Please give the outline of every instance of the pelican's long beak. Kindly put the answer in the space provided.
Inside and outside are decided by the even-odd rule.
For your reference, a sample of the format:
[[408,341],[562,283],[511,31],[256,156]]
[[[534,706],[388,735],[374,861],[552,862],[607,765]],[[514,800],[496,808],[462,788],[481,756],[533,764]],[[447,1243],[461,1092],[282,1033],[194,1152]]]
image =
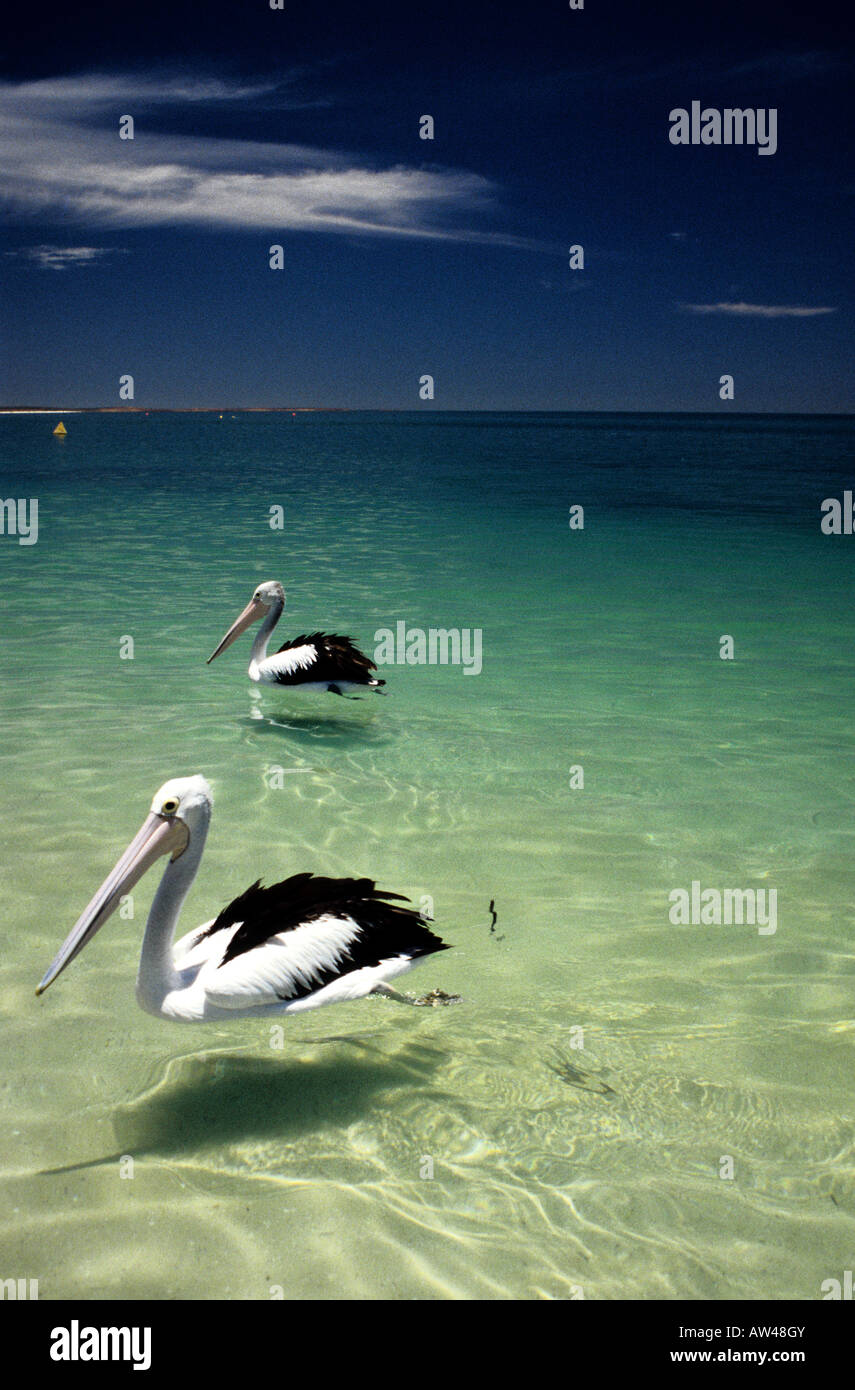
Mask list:
[[265,615],[269,610],[269,606],[258,599],[253,598],[227,632],[205,664],[210,664],[216,657],[236,640],[246,629]]
[[169,852],[175,859],[185,850],[189,841],[189,832],[185,823],[177,817],[167,817],[151,812],[130,845],[92,899],[67,937],[36,990],[37,995],[41,995],[104,924],[117,907],[122,896],[129,891],[156,860]]

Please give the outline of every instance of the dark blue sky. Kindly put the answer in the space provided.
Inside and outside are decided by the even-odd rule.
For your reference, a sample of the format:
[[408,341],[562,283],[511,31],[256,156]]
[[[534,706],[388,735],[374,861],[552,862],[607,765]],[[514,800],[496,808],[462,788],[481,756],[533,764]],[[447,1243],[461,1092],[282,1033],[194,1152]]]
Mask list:
[[[296,4],[272,12],[268,2],[62,5],[50,2],[19,18],[0,67],[0,188],[4,209],[0,401],[7,404],[119,405],[119,376],[133,374],[136,406],[319,405],[361,408],[841,411],[855,409],[851,273],[855,181],[851,149],[853,38],[834,8],[745,4],[700,6],[588,1],[580,12],[563,3]],[[764,157],[752,146],[672,145],[668,113],[695,100],[707,108],[777,109],[777,151]],[[435,377],[435,402],[419,402],[419,377]],[[584,246],[585,271],[569,270],[567,250]],[[135,140],[119,140],[119,117],[134,115]],[[735,400],[719,401],[719,377],[734,376]],[[285,270],[269,269],[268,247],[283,245]],[[419,140],[421,115],[435,117],[435,140]]]

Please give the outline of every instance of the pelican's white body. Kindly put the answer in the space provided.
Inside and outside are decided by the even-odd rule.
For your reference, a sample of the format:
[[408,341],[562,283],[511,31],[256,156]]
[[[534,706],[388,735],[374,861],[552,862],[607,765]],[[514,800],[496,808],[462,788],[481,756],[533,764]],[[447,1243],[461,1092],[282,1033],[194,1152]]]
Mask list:
[[221,967],[220,963],[230,940],[241,924],[199,941],[203,926],[181,938],[170,950],[171,961],[141,958],[136,991],[137,1002],[147,1012],[174,1022],[199,1022],[298,1013],[333,1003],[359,999],[420,963],[401,957],[350,972],[315,992],[291,1002],[276,997],[296,972],[310,980],[314,964],[335,965],[338,946],[345,946],[359,928],[353,919],[326,916],[275,937]]

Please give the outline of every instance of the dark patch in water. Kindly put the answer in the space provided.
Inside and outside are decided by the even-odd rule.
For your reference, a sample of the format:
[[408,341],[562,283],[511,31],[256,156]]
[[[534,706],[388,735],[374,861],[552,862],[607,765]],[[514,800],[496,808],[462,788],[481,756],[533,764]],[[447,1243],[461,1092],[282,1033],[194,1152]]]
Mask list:
[[603,1081],[583,1071],[570,1061],[566,1054],[555,1048],[553,1055],[553,1060],[548,1060],[547,1065],[564,1083],[594,1094],[607,1095],[616,1095],[615,1091]]

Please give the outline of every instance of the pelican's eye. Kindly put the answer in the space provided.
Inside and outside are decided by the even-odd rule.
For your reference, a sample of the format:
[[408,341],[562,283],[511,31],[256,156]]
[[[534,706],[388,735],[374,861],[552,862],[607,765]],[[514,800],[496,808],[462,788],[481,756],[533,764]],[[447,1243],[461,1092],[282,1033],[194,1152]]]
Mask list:
[[179,804],[179,799],[172,797],[165,800],[161,807],[161,814],[168,816],[172,815],[178,810]]

